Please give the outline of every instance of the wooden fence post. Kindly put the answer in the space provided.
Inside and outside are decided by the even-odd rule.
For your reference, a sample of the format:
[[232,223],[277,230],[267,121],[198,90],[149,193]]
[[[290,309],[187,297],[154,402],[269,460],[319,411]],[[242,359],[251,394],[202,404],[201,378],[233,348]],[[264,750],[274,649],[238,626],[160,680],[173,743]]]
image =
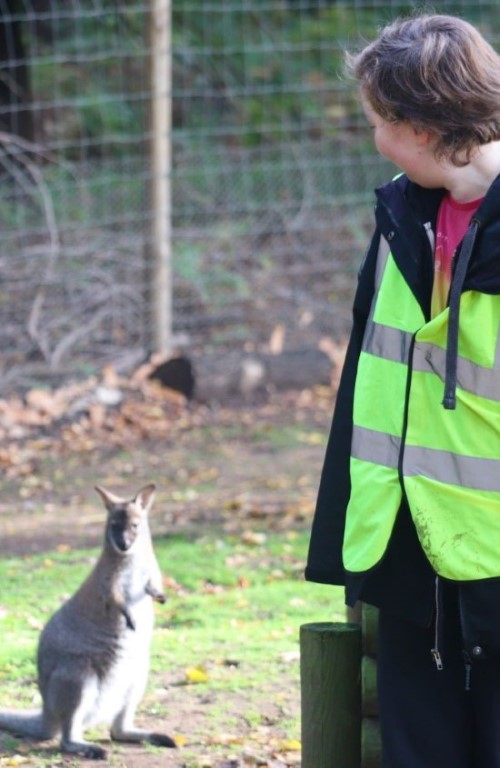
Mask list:
[[150,128],[150,195],[151,217],[150,247],[153,264],[150,289],[153,307],[152,326],[153,345],[154,351],[165,357],[172,353],[172,253],[171,230],[171,164],[172,62],[171,18],[172,0],[149,0],[150,16],[150,79],[151,83]]
[[302,762],[302,768],[360,768],[361,758],[361,688],[360,684],[361,630],[359,624],[326,622],[302,625],[300,629],[301,671]]

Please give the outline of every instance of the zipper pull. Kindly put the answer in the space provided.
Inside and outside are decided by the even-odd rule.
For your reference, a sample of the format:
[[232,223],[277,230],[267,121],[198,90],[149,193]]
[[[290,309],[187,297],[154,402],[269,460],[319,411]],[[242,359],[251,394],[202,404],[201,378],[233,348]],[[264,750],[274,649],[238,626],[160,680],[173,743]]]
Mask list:
[[425,222],[424,227],[428,240],[433,255],[434,255],[435,247],[435,236],[433,231],[431,222]]
[[436,665],[437,670],[439,671],[443,670],[443,665],[440,653],[438,649],[437,648],[433,648],[432,650],[431,648],[431,655]]

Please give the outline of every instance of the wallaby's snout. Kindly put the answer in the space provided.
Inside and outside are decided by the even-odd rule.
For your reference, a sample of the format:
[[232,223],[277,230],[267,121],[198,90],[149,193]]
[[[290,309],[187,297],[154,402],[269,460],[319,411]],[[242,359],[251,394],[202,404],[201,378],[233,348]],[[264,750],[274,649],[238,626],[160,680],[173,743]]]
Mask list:
[[127,509],[121,509],[114,513],[110,518],[108,524],[108,539],[113,547],[122,552],[128,552],[136,540],[138,535],[140,522],[133,517]]

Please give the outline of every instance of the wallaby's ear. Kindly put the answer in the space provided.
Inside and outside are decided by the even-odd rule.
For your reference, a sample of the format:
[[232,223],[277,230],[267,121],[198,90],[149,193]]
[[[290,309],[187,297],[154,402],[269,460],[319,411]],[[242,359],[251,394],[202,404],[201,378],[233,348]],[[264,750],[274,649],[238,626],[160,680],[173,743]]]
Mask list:
[[135,503],[139,504],[146,513],[149,513],[153,503],[155,496],[155,492],[156,488],[154,484],[149,484],[141,489],[137,494],[134,500]]
[[100,486],[95,486],[95,489],[98,493],[103,501],[106,508],[109,511],[117,505],[119,504],[123,504],[124,500]]

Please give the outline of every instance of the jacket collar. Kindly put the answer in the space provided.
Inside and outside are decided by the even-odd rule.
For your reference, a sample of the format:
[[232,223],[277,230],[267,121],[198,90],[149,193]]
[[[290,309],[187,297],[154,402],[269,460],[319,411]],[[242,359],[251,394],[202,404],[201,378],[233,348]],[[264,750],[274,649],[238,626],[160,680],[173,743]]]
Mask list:
[[[405,174],[401,174],[392,181],[376,190],[377,199],[389,206],[398,208],[397,199],[404,198],[416,219],[422,223],[431,222],[434,228],[440,203],[446,191],[444,188],[430,189],[424,188],[408,179]],[[480,223],[481,228],[492,222],[500,223],[500,175],[498,175],[492,183],[475,216]]]
[[[425,317],[429,317],[433,272],[431,247],[422,236],[427,220],[434,228],[438,209],[444,193],[444,189],[426,190],[409,181],[404,175],[378,190],[377,221],[382,233],[390,240],[393,257],[420,305]],[[456,408],[456,391],[460,300],[462,291],[472,287],[490,293],[500,293],[500,175],[494,181],[473,217],[458,253],[450,292],[448,332],[446,354],[445,390],[443,404],[446,409]]]
[[425,190],[410,182],[404,174],[388,184],[376,190],[377,202],[375,213],[378,229],[390,244],[392,256],[419,304],[425,317],[429,319],[433,276],[433,254],[425,226],[429,222],[434,227],[440,200],[445,190]]

